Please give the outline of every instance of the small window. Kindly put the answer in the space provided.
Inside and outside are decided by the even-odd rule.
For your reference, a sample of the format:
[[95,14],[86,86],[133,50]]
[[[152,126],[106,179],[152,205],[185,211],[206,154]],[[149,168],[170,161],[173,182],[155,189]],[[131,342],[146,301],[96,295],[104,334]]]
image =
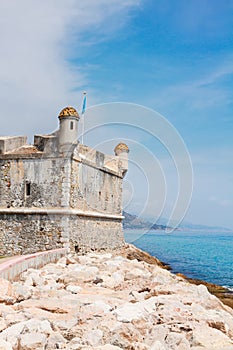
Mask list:
[[26,184],[26,195],[29,196],[31,195],[31,184],[32,183],[28,182]]
[[72,120],[70,123],[70,130],[73,130],[74,128],[74,122]]

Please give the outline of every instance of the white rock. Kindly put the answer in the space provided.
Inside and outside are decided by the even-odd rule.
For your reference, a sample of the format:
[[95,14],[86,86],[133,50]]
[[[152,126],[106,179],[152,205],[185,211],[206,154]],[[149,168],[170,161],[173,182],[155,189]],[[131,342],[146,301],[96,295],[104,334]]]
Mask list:
[[5,315],[5,320],[7,324],[8,327],[13,325],[14,324],[21,322],[28,320],[27,319],[23,313],[19,312],[13,312],[15,313],[10,313]]
[[20,322],[4,330],[1,334],[1,338],[5,340],[10,342],[13,346],[14,345],[16,344],[21,333],[29,332],[31,333],[35,332],[39,332],[47,334],[51,334],[53,332],[49,322],[46,320],[41,321],[37,319],[31,319],[31,320]]
[[31,276],[27,276],[25,279],[24,286],[32,287],[33,285],[33,280]]
[[12,304],[16,301],[14,289],[11,282],[8,281],[4,279],[0,278],[0,302],[3,302],[7,304]]
[[66,266],[60,266],[57,264],[53,264],[52,263],[45,265],[41,270],[43,275],[48,276],[46,277],[51,277],[55,279],[56,279],[57,276],[59,276],[64,273],[64,268],[65,270]]
[[13,313],[15,312],[14,308],[15,307],[11,305],[7,305],[0,303],[0,313],[3,318],[5,314],[6,316],[9,313]]
[[150,350],[167,350],[167,348],[165,348],[165,346],[159,341],[155,341],[150,348]]
[[[112,258],[112,254],[110,253],[104,253],[106,254],[101,254],[98,256],[101,260],[105,260],[110,259]],[[120,258],[122,258],[121,256]]]
[[87,266],[79,265],[75,265],[75,267],[74,271],[75,271],[88,274],[89,275],[91,275],[91,277],[95,276],[99,271],[99,269],[97,267],[93,266]]
[[138,301],[136,302],[143,301],[146,294],[147,294],[146,292],[140,293],[136,291],[132,291],[128,294],[133,298],[130,300],[134,301]]
[[66,259],[66,265],[73,264],[77,264],[77,260],[72,256],[67,256]]
[[40,272],[40,270],[38,274],[38,272],[34,272],[30,274],[31,279],[32,277],[33,282],[33,286],[42,286],[44,283],[44,279],[41,277]]
[[104,264],[105,265],[106,265],[108,270],[112,272],[119,270],[121,267],[122,265],[123,267],[123,261],[121,260],[107,260],[109,261],[105,261]]
[[190,349],[190,345],[184,334],[172,332],[168,334],[167,335],[165,341],[166,347],[169,349],[173,349],[186,350]]
[[66,266],[67,258],[65,257],[63,257],[59,259],[57,263],[58,266]]
[[100,285],[106,288],[114,289],[115,288],[122,284],[124,281],[124,276],[121,272],[117,271],[116,271],[112,273],[112,276],[111,274],[107,275],[108,274],[104,273],[101,275],[103,279],[103,281]]
[[137,302],[139,303],[132,304],[130,303],[126,303],[122,306],[121,307],[114,310],[113,314],[116,315],[117,319],[119,322],[128,323],[132,322],[133,320],[137,320],[143,318],[145,314],[145,310],[142,304],[142,303]]
[[0,332],[4,330],[6,327],[7,329],[7,324],[5,320],[1,317],[0,320]]
[[47,341],[46,350],[59,349],[66,349],[67,347],[67,342],[65,338],[58,332],[53,332],[49,337]]
[[[99,349],[108,350],[133,348],[137,350],[186,350],[190,348],[194,350],[206,349],[211,350],[228,350],[233,349],[233,310],[224,305],[216,298],[208,293],[205,287],[192,285],[185,281],[158,267],[134,260],[130,261],[122,257],[113,257],[107,254],[93,253],[85,256],[80,256],[78,263],[71,259],[68,265],[65,257],[59,264],[49,264],[40,270],[30,269],[22,275],[22,282],[13,283],[5,282],[6,289],[2,288],[3,294],[13,296],[11,300],[15,304],[9,305],[0,302],[0,339],[7,350],[25,349],[42,349],[53,350],[57,348],[71,350],[90,350]],[[31,340],[33,334],[41,338],[39,345],[37,338]],[[103,279],[102,283],[92,283],[97,278]],[[150,288],[150,292],[137,292],[146,288]],[[62,335],[66,337],[76,337],[68,342]],[[31,298],[27,293],[28,284],[31,294]],[[12,348],[8,349],[10,343]]]
[[132,321],[133,320],[137,320],[148,316],[148,315],[153,313],[156,309],[157,297],[152,297],[149,299],[134,303],[126,303],[120,307],[115,310],[114,310],[113,314],[117,315],[117,320],[121,322],[127,323]]
[[12,345],[13,349],[17,349],[18,344],[18,340],[22,331],[23,331],[24,327],[24,322],[20,322],[22,323],[18,323],[4,330],[0,335],[0,340],[3,340],[8,342]]
[[47,342],[47,338],[45,334],[40,333],[36,332],[32,332],[32,333],[21,334],[20,339],[19,344],[20,342],[19,349],[22,350],[44,350]]
[[120,272],[114,272],[112,275],[112,277],[114,281],[114,286],[117,286],[124,282],[124,275]]
[[68,285],[66,288],[66,290],[72,293],[73,294],[77,294],[83,289],[79,286],[75,285]]
[[59,282],[63,282],[65,284],[74,284],[81,281],[84,282],[90,281],[94,279],[98,274],[99,270],[98,268],[94,266],[90,266],[74,265],[74,269],[70,271],[68,271],[59,278]]
[[87,344],[87,345],[94,346],[100,345],[103,336],[103,332],[99,329],[95,329],[97,330],[90,330],[85,333],[84,332],[83,339]]
[[100,309],[105,313],[109,313],[112,308],[110,305],[105,302],[101,300],[98,300],[96,301],[91,305]]
[[10,343],[5,341],[5,340],[0,339],[0,350],[13,350],[13,349]]
[[70,315],[66,315],[68,316],[64,318],[60,318],[58,317],[54,319],[53,318],[52,324],[57,328],[62,331],[66,331],[70,329],[71,329],[77,325],[78,321],[77,317],[72,316]]
[[99,346],[94,349],[99,350],[120,350],[123,348],[120,348],[120,347],[109,344],[104,344],[106,345]]
[[206,348],[210,350],[216,350],[233,349],[233,341],[230,340],[225,334],[218,330],[214,328],[211,328],[204,324],[200,325],[197,325],[193,331],[191,346],[193,347],[198,346]]
[[31,290],[32,289],[26,286],[21,284],[21,283],[16,282],[12,284],[15,292],[15,294],[17,301],[20,301],[25,300],[30,298],[32,294]]
[[148,272],[144,270],[138,268],[134,268],[130,270],[125,273],[125,280],[131,280],[139,277],[147,279],[149,279],[151,276],[152,275]]
[[81,347],[82,342],[81,338],[77,337],[74,337],[67,345],[67,350],[79,350],[81,349],[80,345]]
[[55,282],[52,280],[46,280],[44,284],[44,285],[41,286],[37,289],[43,291],[55,290],[60,288],[61,286],[60,284]]

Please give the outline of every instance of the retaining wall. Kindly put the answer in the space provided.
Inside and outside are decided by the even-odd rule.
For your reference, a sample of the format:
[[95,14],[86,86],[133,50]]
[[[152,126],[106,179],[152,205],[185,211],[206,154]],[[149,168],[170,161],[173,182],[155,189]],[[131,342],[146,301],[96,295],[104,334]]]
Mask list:
[[56,249],[47,251],[38,252],[38,253],[19,256],[11,258],[2,262],[2,264],[0,259],[0,277],[11,281],[15,280],[20,274],[30,268],[40,268],[48,263],[52,263],[58,261],[62,257],[66,255],[67,251],[65,248]]

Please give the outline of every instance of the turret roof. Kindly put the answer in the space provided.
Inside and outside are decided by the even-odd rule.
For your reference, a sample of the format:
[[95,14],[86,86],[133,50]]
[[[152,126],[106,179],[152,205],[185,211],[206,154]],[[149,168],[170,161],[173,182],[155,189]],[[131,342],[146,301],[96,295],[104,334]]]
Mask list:
[[125,151],[129,152],[129,148],[128,147],[125,143],[122,142],[120,143],[115,147],[114,152],[121,150],[119,151]]
[[59,114],[59,118],[63,118],[70,117],[70,116],[75,117],[79,119],[79,115],[75,108],[74,108],[70,106],[69,106],[67,107],[66,107],[63,109],[62,110]]

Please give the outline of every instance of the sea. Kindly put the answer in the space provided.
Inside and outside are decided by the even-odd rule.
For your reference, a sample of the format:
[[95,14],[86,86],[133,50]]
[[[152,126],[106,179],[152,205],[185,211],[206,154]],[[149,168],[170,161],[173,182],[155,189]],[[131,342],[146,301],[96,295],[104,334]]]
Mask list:
[[126,242],[130,243],[156,257],[163,262],[170,265],[172,273],[181,273],[191,278],[198,279],[223,286],[233,291],[233,232],[196,232],[174,231],[171,233],[166,233],[163,231],[150,231],[144,234],[134,230],[125,230],[125,238]]

